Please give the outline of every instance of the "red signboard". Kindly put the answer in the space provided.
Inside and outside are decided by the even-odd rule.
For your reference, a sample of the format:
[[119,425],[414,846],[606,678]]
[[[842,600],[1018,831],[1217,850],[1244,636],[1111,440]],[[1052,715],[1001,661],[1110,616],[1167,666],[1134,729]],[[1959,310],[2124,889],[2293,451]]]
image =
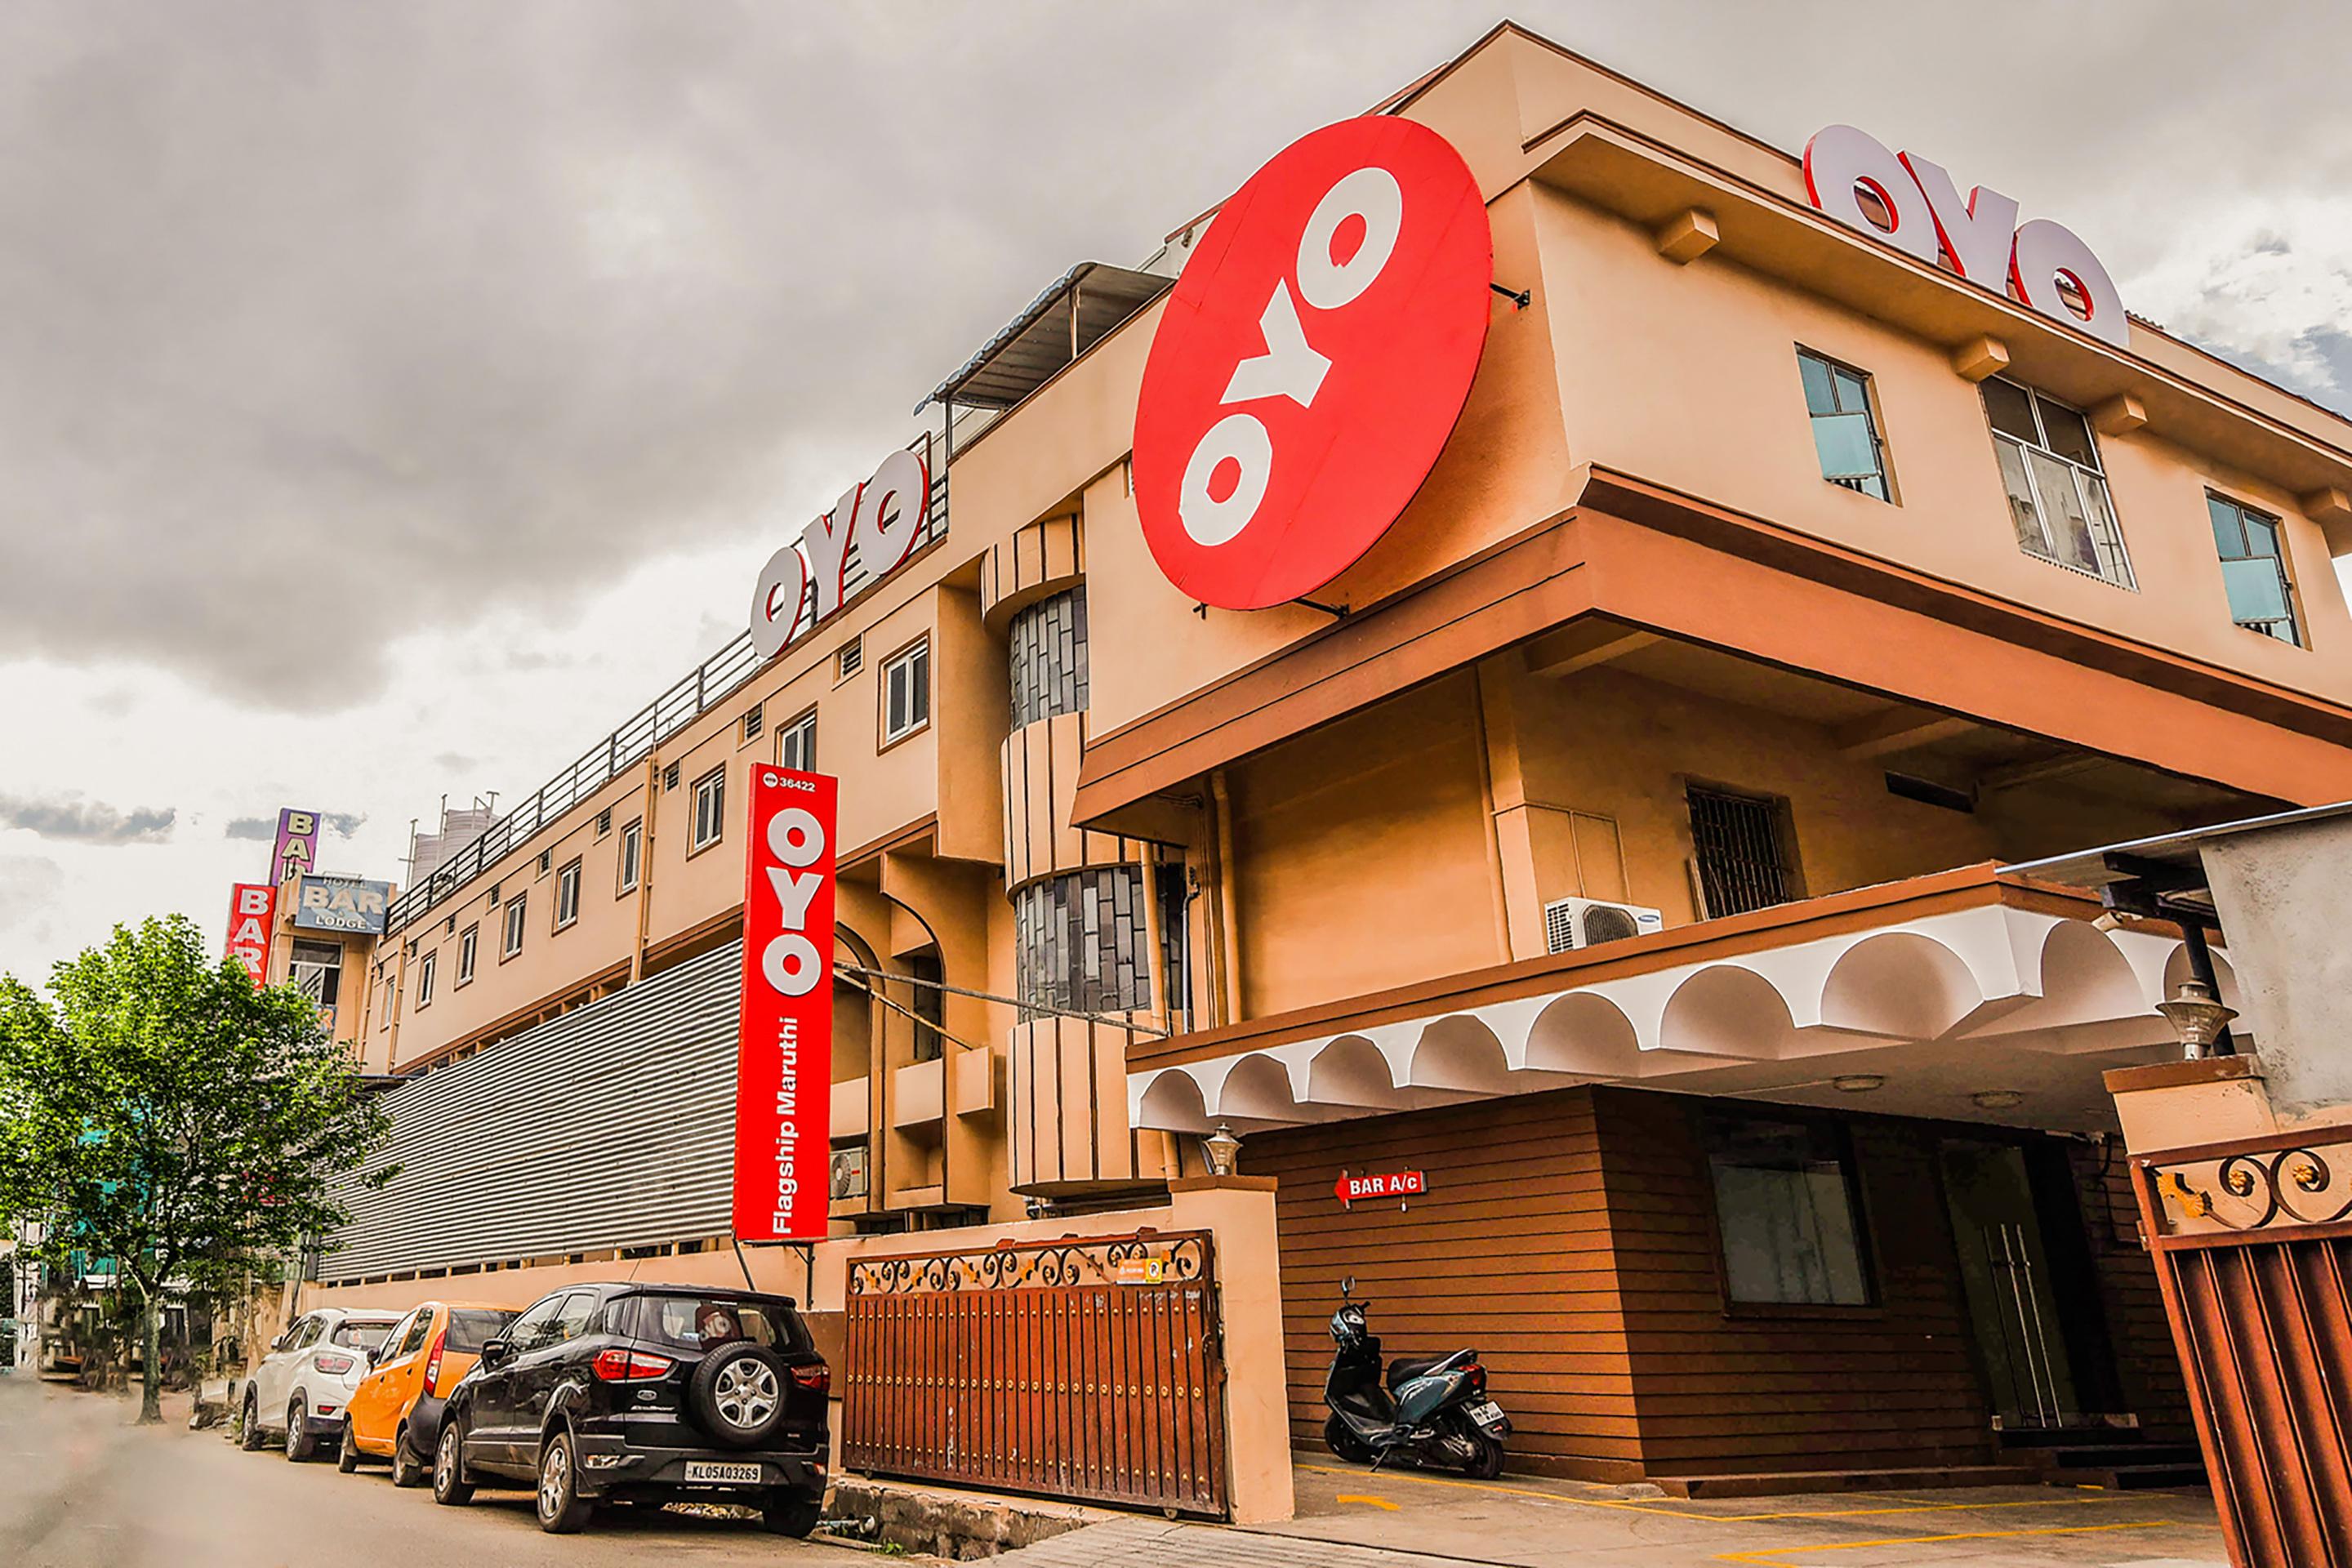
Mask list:
[[830,1173],[830,1112],[837,779],[772,766],[754,766],[751,778],[733,1200],[733,1230],[740,1240],[814,1240],[826,1235]]
[[1345,1205],[1360,1200],[1423,1195],[1428,1190],[1423,1172],[1413,1170],[1359,1176],[1340,1175],[1335,1185],[1336,1194]]
[[1141,530],[1163,574],[1191,597],[1228,609],[1265,608],[1312,593],[1360,557],[1403,510],[1435,463],[1462,411],[1483,350],[1492,302],[1492,243],[1486,208],[1467,165],[1439,133],[1402,117],[1370,116],[1328,126],[1291,144],[1225,202],[1188,259],[1156,331],[1139,390],[1131,468]]
[[233,888],[226,955],[238,960],[258,988],[266,983],[274,934],[278,889],[269,885],[235,884]]

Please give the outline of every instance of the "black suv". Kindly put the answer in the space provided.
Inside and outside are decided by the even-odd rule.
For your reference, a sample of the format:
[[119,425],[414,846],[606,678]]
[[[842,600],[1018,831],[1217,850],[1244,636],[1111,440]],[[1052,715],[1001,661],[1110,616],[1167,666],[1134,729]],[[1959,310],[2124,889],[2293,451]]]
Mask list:
[[600,1503],[658,1506],[674,1500],[737,1502],[761,1507],[770,1528],[793,1537],[809,1534],[819,1518],[826,1484],[828,1371],[791,1298],[694,1286],[593,1284],[559,1289],[533,1305],[486,1345],[480,1362],[451,1392],[435,1450],[434,1494],[446,1506],[468,1502],[477,1485],[534,1485],[539,1522],[550,1532],[577,1531]]

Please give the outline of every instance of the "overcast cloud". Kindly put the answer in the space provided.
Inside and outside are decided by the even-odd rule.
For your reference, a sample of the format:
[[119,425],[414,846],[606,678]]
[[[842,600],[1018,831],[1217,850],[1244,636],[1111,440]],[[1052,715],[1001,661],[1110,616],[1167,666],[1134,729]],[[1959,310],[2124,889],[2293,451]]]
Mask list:
[[[0,844],[0,906],[58,908],[58,940],[95,941],[113,919],[178,906],[213,921],[229,879],[258,875],[280,805],[348,813],[350,869],[398,878],[409,818],[494,789],[518,797],[732,631],[749,574],[783,535],[913,430],[907,410],[1046,282],[1080,258],[1134,261],[1300,132],[1361,109],[1472,42],[1496,20],[1495,3],[973,5],[560,1],[355,5],[336,0],[11,1],[0,25],[0,706],[12,757]],[[1790,149],[1827,121],[1852,121],[2078,228],[2110,263],[2132,307],[2339,406],[2352,406],[2352,136],[2339,81],[2352,16],[2342,5],[2133,4],[1922,5],[1530,0],[1513,13],[1532,27]],[[23,914],[0,933],[0,967],[42,968]]]

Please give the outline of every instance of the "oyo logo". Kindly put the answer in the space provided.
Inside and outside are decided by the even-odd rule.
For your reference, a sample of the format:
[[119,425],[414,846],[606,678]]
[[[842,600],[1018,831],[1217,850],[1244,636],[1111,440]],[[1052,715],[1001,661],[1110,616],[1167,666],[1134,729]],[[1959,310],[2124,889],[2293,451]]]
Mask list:
[[[754,648],[762,658],[771,658],[842,607],[850,547],[855,542],[867,574],[877,578],[896,569],[912,551],[923,529],[929,504],[929,475],[924,458],[904,447],[886,457],[870,479],[845,491],[833,510],[806,524],[796,541],[777,550],[760,573],[750,608],[749,627]],[[813,612],[805,621],[801,618],[804,605]]]
[[1340,122],[1301,138],[1263,167],[1222,207],[1189,258],[1159,325],[1140,384],[1134,437],[1134,493],[1145,538],[1164,574],[1189,596],[1228,609],[1265,608],[1312,593],[1360,557],[1402,512],[1434,465],[1463,409],[1483,348],[1490,310],[1492,247],[1485,205],[1462,157],[1433,130],[1398,117],[1374,116]]
[[2033,310],[2122,348],[2128,348],[2128,327],[2119,293],[2104,266],[2083,240],[2066,226],[2043,217],[2018,225],[2018,203],[1985,186],[1973,187],[1964,202],[1951,175],[1941,166],[1911,153],[1895,153],[1872,136],[1851,126],[1832,125],[1817,133],[1806,146],[1803,163],[1809,197],[1818,211],[1932,266],[1944,257],[1956,276],[1998,292],[2010,292]]
[[[826,880],[826,868],[810,868],[824,858],[827,844],[825,829],[815,815],[799,806],[784,806],[769,818],[764,834],[765,847],[774,863],[764,868],[765,877],[775,900],[778,931],[761,951],[761,971],[768,984],[780,995],[795,998],[809,994],[824,977],[823,956],[807,933],[811,903]],[[796,781],[772,772],[764,774],[764,782],[772,787],[793,787]]]

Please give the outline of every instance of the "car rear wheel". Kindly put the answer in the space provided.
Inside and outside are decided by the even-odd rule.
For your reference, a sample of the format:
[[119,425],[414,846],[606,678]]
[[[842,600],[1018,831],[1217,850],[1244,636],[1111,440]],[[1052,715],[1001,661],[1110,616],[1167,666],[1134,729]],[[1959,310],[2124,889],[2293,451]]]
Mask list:
[[409,1429],[404,1424],[395,1434],[391,1462],[391,1479],[395,1488],[411,1489],[424,1485],[428,1475],[412,1448]]
[[579,1494],[576,1457],[573,1440],[568,1430],[558,1430],[542,1449],[536,1499],[537,1518],[542,1531],[551,1533],[572,1533],[583,1529],[593,1512],[593,1503]]
[[465,1479],[462,1461],[463,1425],[462,1420],[451,1420],[444,1427],[438,1438],[433,1478],[433,1493],[436,1503],[446,1506],[462,1506],[472,1501],[475,1488]]
[[259,1424],[257,1400],[249,1387],[242,1407],[239,1430],[239,1447],[247,1452],[258,1451],[264,1445],[265,1438]]
[[351,1422],[347,1417],[341,1427],[337,1463],[338,1472],[344,1474],[352,1474],[359,1468],[362,1457],[357,1446]]
[[307,1405],[303,1396],[299,1394],[289,1403],[283,1452],[288,1462],[299,1463],[310,1459],[314,1451],[314,1442],[309,1431]]
[[821,1517],[822,1501],[789,1493],[772,1494],[764,1503],[762,1510],[766,1528],[773,1532],[794,1538],[804,1538],[813,1532]]

